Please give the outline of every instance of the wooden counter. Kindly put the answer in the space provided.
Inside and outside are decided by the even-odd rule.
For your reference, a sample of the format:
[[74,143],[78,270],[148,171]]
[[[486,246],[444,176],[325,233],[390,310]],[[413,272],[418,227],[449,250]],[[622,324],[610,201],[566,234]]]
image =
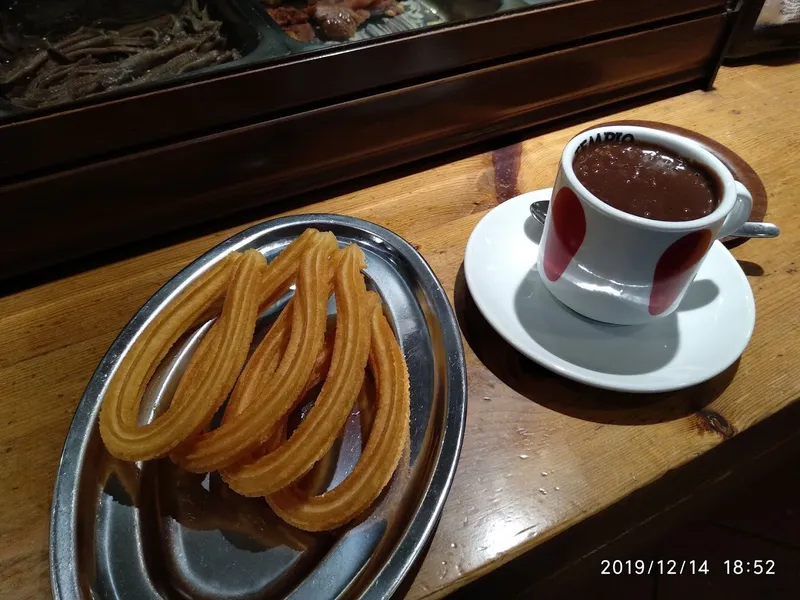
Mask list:
[[[408,592],[409,599],[440,597],[628,498],[634,492],[641,493],[668,473],[685,471],[716,446],[733,444],[747,430],[800,398],[800,274],[800,198],[796,155],[800,144],[800,64],[723,68],[712,93],[697,91],[612,115],[602,120],[622,118],[662,121],[692,129],[718,140],[739,154],[759,173],[770,196],[766,218],[783,229],[777,240],[751,240],[733,250],[748,275],[755,294],[757,311],[755,335],[740,362],[714,381],[683,392],[651,397],[634,397],[600,392],[562,379],[534,365],[502,344],[476,313],[465,293],[460,267],[467,238],[479,219],[499,201],[520,192],[551,186],[562,147],[585,123],[529,139],[518,146],[472,157],[304,207],[293,212],[336,212],[375,221],[417,244],[442,281],[456,307],[466,341],[470,399],[467,430],[457,475],[438,532]],[[63,440],[85,385],[110,343],[143,302],[189,261],[246,225],[241,225],[0,298],[0,454],[4,459],[0,475],[0,598],[49,598],[48,547],[49,507]]]

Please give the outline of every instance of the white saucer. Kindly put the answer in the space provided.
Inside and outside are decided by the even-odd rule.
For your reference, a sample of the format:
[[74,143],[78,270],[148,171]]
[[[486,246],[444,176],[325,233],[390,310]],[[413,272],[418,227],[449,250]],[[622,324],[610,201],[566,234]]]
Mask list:
[[467,245],[464,263],[466,280],[471,294],[480,311],[502,337],[524,355],[563,376],[595,387],[630,392],[661,392],[685,388],[705,381],[724,371],[741,355],[750,339],[755,323],[754,298],[747,278],[729,251],[720,242],[715,242],[679,308],[672,314],[648,325],[634,326],[608,325],[586,319],[561,304],[545,288],[535,267],[542,226],[530,216],[529,207],[534,200],[550,200],[551,190],[545,189],[521,195],[501,204],[486,215],[475,228]]

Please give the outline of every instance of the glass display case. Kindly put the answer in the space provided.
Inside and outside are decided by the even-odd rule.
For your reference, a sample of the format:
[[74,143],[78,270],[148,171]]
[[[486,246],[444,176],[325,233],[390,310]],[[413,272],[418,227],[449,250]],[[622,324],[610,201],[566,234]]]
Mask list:
[[[237,72],[308,53],[322,53],[356,43],[419,31],[552,3],[557,0],[65,0],[9,0],[0,17],[0,118],[6,121],[31,116],[31,112],[63,109]],[[320,80],[310,85],[325,85]]]
[[102,100],[253,68],[293,56],[332,49],[351,44],[548,4],[556,0],[127,0],[10,0],[4,8],[0,25],[0,116],[6,120],[35,111]]
[[[0,278],[300,193],[624,98],[687,82],[710,86],[740,4],[723,0],[672,0],[664,2],[613,0],[0,0],[0,198],[9,216],[0,225],[9,249],[0,259]],[[29,233],[35,229],[40,239],[34,244]]]

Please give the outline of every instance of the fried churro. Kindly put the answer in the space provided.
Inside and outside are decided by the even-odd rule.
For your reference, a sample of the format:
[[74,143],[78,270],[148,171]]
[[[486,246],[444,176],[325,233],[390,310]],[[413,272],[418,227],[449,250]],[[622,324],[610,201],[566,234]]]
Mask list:
[[[99,420],[102,438],[111,455],[123,460],[136,461],[167,456],[184,470],[198,474],[218,470],[230,489],[244,496],[264,496],[276,514],[289,524],[311,532],[337,528],[364,513],[388,484],[401,456],[409,431],[409,377],[402,351],[382,310],[379,295],[367,290],[362,271],[366,266],[363,250],[352,244],[341,250],[334,234],[308,229],[290,244],[269,265],[258,251],[233,252],[195,280],[150,322],[131,346],[109,383]],[[140,424],[141,398],[158,365],[181,336],[219,311],[221,311],[191,357],[168,407],[146,424]],[[317,496],[308,491],[323,489],[324,483],[308,488],[306,474],[338,459],[333,448],[355,404],[362,413],[362,453],[353,471],[338,486]],[[249,357],[257,316],[295,286],[294,293]],[[312,400],[299,425],[291,433],[287,425],[296,408]],[[336,308],[335,324],[329,328],[327,310],[333,292]],[[210,427],[216,412],[222,412],[219,427]]]
[[269,504],[282,519],[299,528],[308,531],[320,531],[339,527],[361,514],[376,500],[396,469],[409,433],[409,415],[410,407],[408,373],[404,358],[385,316],[379,311],[374,311],[372,319],[372,337],[369,362],[377,387],[376,400],[377,408],[367,445],[352,472],[335,488],[318,496],[308,496],[297,486],[289,486],[266,497]]
[[[185,293],[174,304],[180,308],[151,324],[131,350],[110,384],[100,416],[100,429],[104,442],[111,453],[120,458],[131,461],[146,460],[163,456],[208,424],[229,393],[245,361],[255,327],[265,260],[259,252],[252,250],[228,260]],[[221,315],[203,340],[179,383],[172,402],[166,411],[147,424],[138,425],[139,406],[146,384],[157,365],[174,343],[196,319],[226,289],[225,280],[229,270],[230,279]]]
[[268,266],[261,293],[260,306],[262,310],[274,304],[289,288],[296,279],[301,257],[314,243],[319,243],[319,239],[326,239],[328,245],[333,236],[329,234],[322,234],[314,229],[306,229],[303,233],[285,248]]
[[[181,454],[172,457],[181,467],[193,472],[205,472],[221,469],[247,457],[270,437],[284,416],[288,414],[299,398],[310,375],[316,358],[323,346],[327,318],[329,264],[332,254],[339,247],[333,234],[318,234],[301,258],[295,294],[292,303],[291,329],[287,345],[276,371],[270,379],[276,384],[267,391],[257,384],[255,389],[260,401],[249,403],[247,410],[225,421],[216,429],[198,434],[189,448],[181,448]],[[269,334],[262,343],[268,341]]]
[[334,285],[337,311],[337,324],[330,370],[314,406],[296,431],[276,450],[250,463],[238,464],[223,471],[223,476],[232,489],[245,496],[264,495],[283,488],[303,476],[333,445],[352,408],[362,384],[369,352],[370,322],[371,316],[378,304],[378,297],[372,293],[368,298],[361,270],[365,265],[363,252],[354,244],[345,250],[337,271]]

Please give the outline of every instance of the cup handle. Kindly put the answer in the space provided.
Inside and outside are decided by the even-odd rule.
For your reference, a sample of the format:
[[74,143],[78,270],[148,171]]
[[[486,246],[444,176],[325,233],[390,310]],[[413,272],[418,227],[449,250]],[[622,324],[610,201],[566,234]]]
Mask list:
[[752,197],[750,193],[742,183],[735,181],[737,196],[734,207],[728,215],[720,228],[717,238],[722,238],[732,234],[740,228],[749,219],[752,209]]

